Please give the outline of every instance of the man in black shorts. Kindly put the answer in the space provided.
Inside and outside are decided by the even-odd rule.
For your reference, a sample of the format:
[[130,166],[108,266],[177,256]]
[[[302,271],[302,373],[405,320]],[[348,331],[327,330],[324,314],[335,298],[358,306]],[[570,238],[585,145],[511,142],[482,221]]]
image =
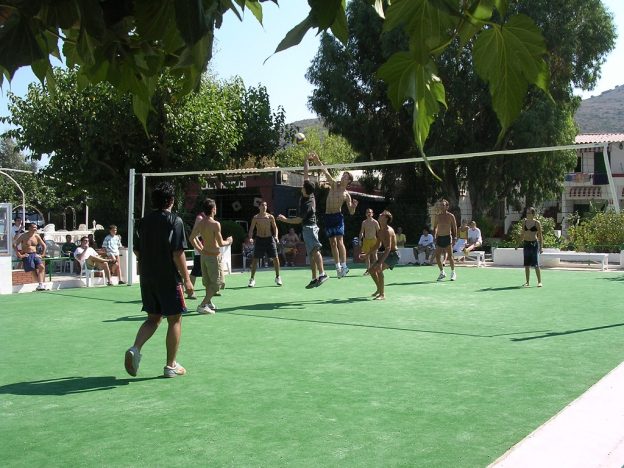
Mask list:
[[188,248],[182,220],[171,211],[174,201],[174,186],[168,182],[159,183],[152,193],[152,203],[154,210],[140,221],[138,232],[137,252],[140,270],[140,284],[143,309],[148,315],[147,320],[140,326],[133,346],[125,352],[125,369],[131,375],[136,377],[141,357],[140,350],[158,328],[163,316],[167,317],[168,327],[166,339],[167,358],[163,373],[165,377],[174,377],[184,375],[187,371],[175,360],[181,336],[181,314],[187,312],[181,280],[183,280],[187,296],[193,294],[193,287],[189,277],[184,250]]
[[253,217],[248,234],[250,238],[254,238],[254,251],[251,269],[251,275],[248,286],[255,287],[255,276],[257,264],[266,256],[272,260],[275,271],[275,283],[279,286],[283,285],[280,275],[280,266],[277,248],[279,241],[279,235],[274,216],[267,212],[267,201],[261,201],[259,208],[259,213]]
[[435,219],[434,226],[434,235],[436,247],[435,253],[436,261],[440,271],[437,281],[443,281],[446,277],[444,270],[444,261],[443,257],[448,257],[451,269],[451,281],[456,281],[455,263],[454,261],[452,247],[457,236],[457,229],[456,220],[453,214],[448,211],[449,203],[446,199],[441,199],[438,205],[438,213]]

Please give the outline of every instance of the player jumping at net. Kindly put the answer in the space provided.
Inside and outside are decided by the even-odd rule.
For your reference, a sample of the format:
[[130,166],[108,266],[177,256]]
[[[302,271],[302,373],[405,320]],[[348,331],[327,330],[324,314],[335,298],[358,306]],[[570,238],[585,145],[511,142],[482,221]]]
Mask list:
[[350,172],[344,172],[340,180],[335,180],[329,172],[323,165],[316,153],[311,153],[311,159],[314,165],[320,166],[328,181],[330,188],[326,201],[326,212],[324,217],[326,234],[329,239],[333,257],[336,265],[337,277],[340,278],[346,276],[349,271],[346,260],[347,254],[343,239],[345,230],[344,217],[341,211],[343,204],[346,204],[350,214],[353,215],[358,204],[357,200],[351,198],[347,190],[349,184],[353,181],[353,177]]
[[[283,285],[280,275],[280,264],[278,256],[277,247],[279,242],[278,231],[274,216],[267,212],[267,201],[262,201],[259,206],[259,213],[253,217],[248,234],[250,238],[254,238],[254,251],[251,267],[251,275],[248,286],[255,287],[255,275],[258,262],[262,260],[265,255],[272,260],[275,270],[275,283],[279,286]],[[256,232],[256,236],[254,237],[254,228]]]
[[375,252],[383,245],[384,249],[383,253],[380,253],[377,261],[372,264],[369,270],[370,275],[376,286],[376,290],[373,294],[374,300],[385,300],[385,283],[384,270],[388,269],[392,270],[399,261],[400,257],[397,250],[396,239],[396,235],[394,229],[389,225],[392,221],[392,214],[386,210],[379,215],[378,220],[380,228],[377,234],[377,241],[374,247]]
[[290,224],[302,224],[302,233],[307,253],[310,259],[310,263],[312,275],[312,279],[306,288],[310,289],[321,285],[329,279],[324,270],[323,259],[320,251],[322,246],[318,238],[319,229],[316,223],[316,207],[314,193],[314,185],[309,179],[309,156],[307,156],[304,162],[304,181],[301,190],[302,195],[299,202],[298,217],[288,218],[281,214],[276,218],[280,221]]

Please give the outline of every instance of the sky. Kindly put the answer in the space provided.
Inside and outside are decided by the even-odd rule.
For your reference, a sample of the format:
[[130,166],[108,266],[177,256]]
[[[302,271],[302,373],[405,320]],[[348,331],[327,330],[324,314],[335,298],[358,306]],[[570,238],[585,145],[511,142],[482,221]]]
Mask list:
[[[221,79],[228,79],[239,75],[247,86],[264,85],[267,89],[272,107],[275,111],[279,105],[285,108],[287,122],[317,117],[307,107],[307,101],[313,89],[304,76],[318,50],[319,38],[310,30],[300,45],[272,56],[274,50],[288,31],[306,17],[308,10],[307,0],[282,0],[279,7],[271,2],[263,2],[264,15],[263,26],[258,23],[251,13],[246,14],[242,23],[230,11],[225,17],[222,27],[217,30],[213,56],[210,66],[212,71]],[[621,65],[624,61],[624,0],[602,0],[606,7],[613,13],[618,36],[615,49],[610,53],[602,69],[602,77],[593,91],[577,93],[584,98],[595,96],[624,83],[624,76],[621,72]],[[10,90],[20,96],[25,94],[28,83],[37,81],[28,67],[18,70],[10,87],[5,82],[0,94],[0,116],[7,116],[7,103],[6,92]],[[0,130],[7,128],[0,123]]]

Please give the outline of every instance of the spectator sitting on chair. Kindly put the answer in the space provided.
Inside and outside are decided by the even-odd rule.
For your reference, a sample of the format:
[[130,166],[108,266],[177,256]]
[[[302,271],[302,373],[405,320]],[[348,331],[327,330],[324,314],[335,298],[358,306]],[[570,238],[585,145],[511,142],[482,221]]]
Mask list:
[[80,245],[74,252],[74,257],[80,264],[81,268],[84,268],[85,264],[90,268],[95,269],[99,269],[104,271],[107,283],[108,286],[112,286],[111,275],[109,264],[110,263],[114,262],[114,260],[101,258],[93,248],[88,245],[89,241],[87,237],[82,237]]
[[106,254],[109,260],[114,260],[111,264],[112,275],[117,274],[119,279],[118,284],[122,285],[127,283],[123,279],[122,270],[120,266],[120,255],[119,248],[123,246],[121,242],[121,238],[117,233],[117,225],[109,225],[109,234],[104,238],[102,246],[106,251]]
[[294,266],[295,259],[297,252],[296,246],[300,241],[300,239],[294,228],[289,228],[288,233],[281,237],[281,242],[286,266]]
[[476,225],[476,221],[471,221],[470,226],[468,230],[468,236],[466,245],[463,252],[468,252],[474,250],[482,245],[482,238],[480,229]]
[[78,246],[72,241],[72,237],[70,234],[66,234],[66,241],[61,247],[61,252],[62,256],[69,257],[74,263],[74,267],[79,274],[80,271],[80,264],[73,256],[74,253]]
[[397,249],[398,248],[404,248],[406,243],[406,235],[402,232],[402,227],[397,227],[396,234]]
[[[418,264],[423,265],[432,265],[432,257],[435,251],[434,239],[430,229],[428,226],[425,226],[420,237],[418,244],[414,249],[414,256]],[[424,252],[424,259],[423,263],[419,263],[419,254]]]

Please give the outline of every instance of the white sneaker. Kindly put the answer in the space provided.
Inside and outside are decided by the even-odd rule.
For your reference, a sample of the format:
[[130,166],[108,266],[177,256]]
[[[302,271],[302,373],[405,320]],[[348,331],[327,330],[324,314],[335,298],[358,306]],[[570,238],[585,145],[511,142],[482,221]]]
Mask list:
[[137,374],[141,358],[141,355],[136,347],[133,346],[127,350],[125,354],[124,363],[126,371],[132,376],[136,376]]
[[200,314],[215,314],[215,309],[214,309],[210,307],[211,303],[210,303],[203,305],[199,305],[197,308],[197,312]]
[[337,268],[336,271],[336,277],[339,279],[343,277],[342,272],[342,268]]
[[212,309],[214,311],[218,310],[217,309],[217,306],[213,303],[211,301],[208,304],[207,303],[208,307]]
[[441,281],[446,278],[446,275],[444,271],[441,271],[437,279],[437,281]]
[[345,265],[341,270],[341,277],[345,277],[349,272],[350,271],[348,267]]
[[450,281],[451,279],[451,281],[455,281],[456,279],[456,274],[454,270],[451,273]]
[[280,286],[284,285],[283,284],[280,276],[277,276],[275,279],[275,281],[276,285]]
[[255,278],[254,280],[253,278],[249,280],[248,287],[255,287]]

